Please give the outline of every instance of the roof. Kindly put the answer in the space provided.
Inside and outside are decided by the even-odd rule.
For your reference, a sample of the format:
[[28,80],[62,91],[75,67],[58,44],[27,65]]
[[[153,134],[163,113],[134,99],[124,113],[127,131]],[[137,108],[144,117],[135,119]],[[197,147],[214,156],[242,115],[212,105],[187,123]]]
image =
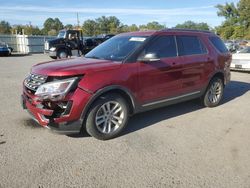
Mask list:
[[164,29],[160,31],[164,31],[177,32],[194,32],[203,33],[214,34],[214,32],[206,30],[202,30],[188,29],[180,29],[174,28],[172,29]]
[[130,35],[137,36],[150,36],[156,34],[156,35],[160,33],[167,32],[171,32],[175,33],[176,32],[191,33],[196,34],[194,33],[204,34],[208,34],[215,35],[215,33],[211,31],[203,30],[186,29],[178,29],[172,28],[174,29],[169,29],[165,28],[167,29],[157,30],[141,31],[130,32],[126,33],[122,33],[119,35],[126,36],[132,36]]

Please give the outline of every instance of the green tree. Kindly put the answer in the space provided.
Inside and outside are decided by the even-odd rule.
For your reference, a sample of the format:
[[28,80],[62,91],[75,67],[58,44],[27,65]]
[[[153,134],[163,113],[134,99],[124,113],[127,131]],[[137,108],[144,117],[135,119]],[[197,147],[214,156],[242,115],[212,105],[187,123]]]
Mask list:
[[216,28],[218,34],[222,36],[223,38],[228,39],[232,39],[243,38],[248,39],[250,38],[249,34],[250,30],[250,0],[240,0],[238,4],[236,5],[232,3],[227,3],[224,5],[217,5],[216,8],[218,8],[218,13],[217,11],[218,16],[221,16],[225,18],[225,21],[220,26]]
[[40,29],[38,27],[34,26],[24,26],[23,28],[26,35],[41,35],[42,34]]
[[165,28],[165,25],[161,25],[161,24],[155,21],[151,22],[150,22],[145,25],[140,25],[139,28],[141,30],[160,30]]
[[58,33],[58,31],[54,29],[50,29],[52,30],[48,31],[48,35],[52,36],[56,36]]
[[12,33],[22,34],[29,35],[42,35],[42,31],[36,26],[28,25],[14,25],[12,28]]
[[63,29],[64,26],[63,25],[61,21],[57,18],[53,19],[54,18],[47,18],[49,19],[45,20],[44,25],[43,23],[44,28],[43,30],[44,34],[49,34],[49,30],[50,31],[54,33],[55,30],[57,34],[59,30]]
[[106,17],[107,16],[104,16],[100,17],[95,20],[97,24],[98,28],[98,34],[107,34],[111,33],[116,34],[120,32],[122,27],[122,25],[119,19],[114,16]]
[[109,16],[111,17],[108,17],[108,23],[109,23],[108,25],[109,29],[109,33],[116,34],[121,32],[122,25],[120,21],[117,17],[113,16]]
[[11,32],[11,27],[9,23],[5,21],[1,21],[0,24],[0,34],[10,34]]
[[125,32],[131,32],[129,30],[129,26],[127,25],[122,25],[121,31],[122,33]]
[[130,32],[134,32],[139,30],[138,26],[135,24],[133,24],[129,26],[129,30]]
[[231,38],[236,39],[240,39],[244,38],[246,33],[245,34],[246,30],[245,32],[245,27],[243,26],[235,26],[234,29],[234,31],[231,37]]
[[221,4],[216,5],[216,7],[218,10],[217,15],[221,17],[225,17],[227,19],[236,18],[240,15],[239,14],[237,7],[233,4],[235,3],[226,3],[225,5],[221,5]]
[[17,34],[15,33],[19,34],[23,34],[23,26],[21,25],[13,25],[11,31],[12,33]]
[[97,34],[98,33],[97,29],[98,31],[98,27],[97,24],[95,20],[87,19],[89,20],[84,21],[82,28],[83,29],[83,33],[88,36],[93,36]]
[[245,31],[245,35],[244,38],[250,40],[250,27]]
[[120,31],[121,32],[132,32],[139,31],[139,27],[135,24],[131,24],[133,25],[128,26],[130,25],[122,25]]
[[114,16],[106,17],[105,15],[94,20],[89,19],[85,21],[84,22],[82,27],[83,29],[84,34],[90,36],[101,34],[115,34],[123,32],[123,31],[125,28],[123,24],[121,24],[120,20]]
[[159,22],[154,21],[153,22],[149,22],[146,26],[148,30],[160,30],[165,28],[165,26],[158,23]]
[[102,16],[102,17],[96,19],[96,20],[98,27],[98,34],[105,33],[103,34],[107,33],[105,34],[109,33],[110,30],[109,25],[109,21],[107,17],[106,16]]
[[246,29],[250,27],[250,0],[240,0],[240,2],[238,4],[239,20],[242,25],[245,26]]
[[232,24],[231,26],[229,25],[225,26],[220,26],[216,28],[216,31],[218,35],[224,39],[231,39],[231,38],[234,33],[234,27]]
[[199,23],[196,23],[192,21],[187,21],[182,24],[178,24],[174,27],[180,29],[190,29],[205,30],[210,30],[210,28],[208,24],[203,22]]
[[67,24],[63,27],[66,29],[73,29],[75,27],[71,24]]

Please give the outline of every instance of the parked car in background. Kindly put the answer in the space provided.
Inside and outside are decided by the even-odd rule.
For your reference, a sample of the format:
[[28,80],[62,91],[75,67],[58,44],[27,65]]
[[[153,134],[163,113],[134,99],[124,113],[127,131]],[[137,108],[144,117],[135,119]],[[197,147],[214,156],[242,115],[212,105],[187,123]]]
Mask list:
[[8,44],[5,43],[0,41],[0,55],[3,56],[10,56],[13,50],[13,48],[9,47]]
[[230,71],[231,55],[220,38],[212,32],[204,31],[177,29],[165,29],[167,30],[126,33],[113,37],[92,50],[82,58],[62,60],[60,61],[40,63],[32,67],[30,75],[24,81],[22,99],[23,108],[28,110],[34,119],[42,126],[64,134],[75,133],[86,130],[90,135],[98,139],[106,140],[116,137],[125,127],[131,115],[141,112],[197,98],[201,99],[203,105],[207,107],[217,107],[223,98],[224,88],[230,81]]
[[236,52],[238,53],[233,54],[232,57],[232,62],[230,68],[231,70],[246,71],[250,71],[250,46],[247,46],[242,49],[238,51]]
[[239,48],[240,47],[238,43],[235,41],[225,41],[225,45],[229,51],[233,53],[234,52],[236,52]]

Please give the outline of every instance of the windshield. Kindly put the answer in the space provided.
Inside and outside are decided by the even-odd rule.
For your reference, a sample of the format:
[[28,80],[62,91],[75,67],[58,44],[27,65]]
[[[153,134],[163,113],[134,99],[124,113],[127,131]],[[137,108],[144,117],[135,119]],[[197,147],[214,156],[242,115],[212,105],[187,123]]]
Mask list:
[[87,54],[86,55],[85,57],[88,58],[102,59],[116,61],[122,61],[129,55],[133,52],[140,46],[144,43],[147,37],[145,36],[118,36],[108,40],[97,47],[95,48]]
[[64,38],[66,33],[65,31],[60,31],[57,37],[58,38]]

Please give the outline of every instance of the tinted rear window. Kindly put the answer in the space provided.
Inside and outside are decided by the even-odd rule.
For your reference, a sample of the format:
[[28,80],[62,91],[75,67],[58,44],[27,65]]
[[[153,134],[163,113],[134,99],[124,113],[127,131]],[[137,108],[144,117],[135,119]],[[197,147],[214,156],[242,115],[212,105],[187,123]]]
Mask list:
[[225,45],[223,41],[218,37],[209,37],[209,39],[219,52],[223,53],[227,53],[228,51],[228,50]]
[[198,37],[194,36],[177,36],[177,41],[179,56],[192,55],[204,54],[208,52],[207,51],[205,47],[201,41],[200,41]]

